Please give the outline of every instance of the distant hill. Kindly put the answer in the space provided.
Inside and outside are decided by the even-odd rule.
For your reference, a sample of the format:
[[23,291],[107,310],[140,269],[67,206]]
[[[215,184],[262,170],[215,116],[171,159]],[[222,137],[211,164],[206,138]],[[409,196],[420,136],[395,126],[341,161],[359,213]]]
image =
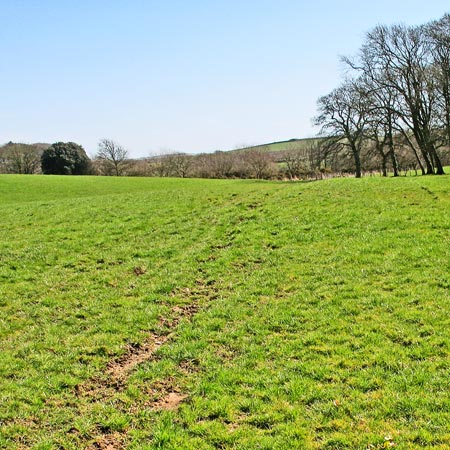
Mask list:
[[44,143],[30,143],[32,144],[24,143],[17,143],[10,141],[2,145],[0,145],[0,148],[4,148],[4,149],[13,147],[19,145],[26,146],[24,147],[30,148],[34,148],[41,151],[47,149],[52,144]]
[[324,138],[303,138],[301,139],[295,138],[283,141],[277,141],[268,143],[234,149],[229,151],[237,152],[242,151],[246,151],[256,149],[269,152],[277,152],[281,151],[288,150],[300,149],[305,147],[317,143]]

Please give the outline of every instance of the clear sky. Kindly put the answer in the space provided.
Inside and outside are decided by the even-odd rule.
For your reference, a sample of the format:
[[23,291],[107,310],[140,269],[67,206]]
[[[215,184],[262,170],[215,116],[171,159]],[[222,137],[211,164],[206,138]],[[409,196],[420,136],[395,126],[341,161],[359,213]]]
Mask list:
[[38,142],[73,141],[82,145],[90,155],[95,154],[99,138],[111,138],[125,146],[135,158],[168,149],[192,153],[230,149],[242,144],[255,144],[299,137],[312,137],[316,132],[310,122],[316,111],[316,99],[338,86],[342,69],[338,56],[355,54],[368,30],[378,24],[420,24],[439,17],[450,10],[448,1],[399,0],[381,0],[370,2],[351,0],[95,0],[0,0],[0,142]]

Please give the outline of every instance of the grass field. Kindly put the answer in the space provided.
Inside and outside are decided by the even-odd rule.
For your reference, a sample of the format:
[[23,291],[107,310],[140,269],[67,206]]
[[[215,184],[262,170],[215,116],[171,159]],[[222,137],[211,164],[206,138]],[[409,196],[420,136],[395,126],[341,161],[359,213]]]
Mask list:
[[232,151],[243,151],[255,149],[270,152],[277,152],[289,150],[289,151],[300,150],[313,146],[322,140],[324,138],[305,138],[301,139],[293,139],[285,141],[281,141],[258,145],[247,147],[231,150]]
[[307,183],[138,178],[23,176],[0,176],[0,348],[0,448],[9,449],[384,449],[450,448],[450,177],[338,179]]

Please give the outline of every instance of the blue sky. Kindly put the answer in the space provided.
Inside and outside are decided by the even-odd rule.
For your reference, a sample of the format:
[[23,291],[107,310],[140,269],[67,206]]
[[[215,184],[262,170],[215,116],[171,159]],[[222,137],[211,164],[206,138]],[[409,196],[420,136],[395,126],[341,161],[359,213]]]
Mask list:
[[0,143],[74,141],[83,145],[89,154],[95,154],[100,138],[111,138],[125,146],[135,158],[168,149],[193,153],[230,149],[242,144],[254,144],[314,135],[316,131],[310,123],[316,109],[316,99],[338,85],[342,69],[338,56],[355,54],[368,30],[376,25],[397,23],[418,24],[437,18],[450,11],[448,2],[437,0],[430,2],[380,0],[376,2],[318,0],[314,1],[292,0],[184,0],[0,0],[0,87]]

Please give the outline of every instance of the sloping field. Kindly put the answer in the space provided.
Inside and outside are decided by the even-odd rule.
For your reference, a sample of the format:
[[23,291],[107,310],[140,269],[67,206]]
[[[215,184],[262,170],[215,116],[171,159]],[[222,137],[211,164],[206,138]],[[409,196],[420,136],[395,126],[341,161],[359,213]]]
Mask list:
[[0,422],[0,447],[7,449],[383,449],[450,448],[450,177],[337,179],[312,183],[283,183],[254,181],[21,176],[0,176]]
[[293,151],[305,149],[315,145],[324,138],[304,138],[302,139],[293,139],[285,141],[281,141],[258,145],[231,150],[229,151],[238,151],[236,152],[251,150],[259,150],[267,152]]

